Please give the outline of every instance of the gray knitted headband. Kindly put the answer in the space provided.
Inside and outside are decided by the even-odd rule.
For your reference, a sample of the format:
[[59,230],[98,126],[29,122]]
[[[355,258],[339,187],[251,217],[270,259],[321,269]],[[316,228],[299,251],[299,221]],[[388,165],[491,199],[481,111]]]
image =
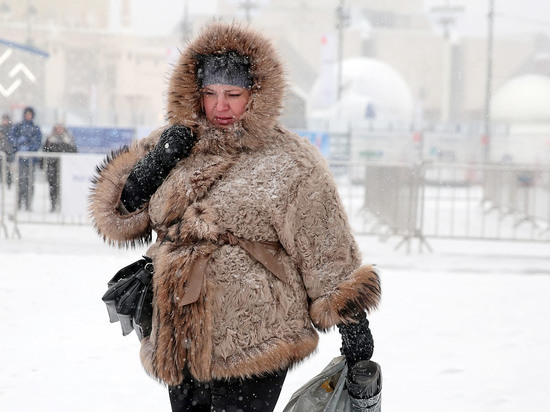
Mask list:
[[250,72],[250,63],[247,58],[233,51],[229,51],[221,54],[203,55],[198,57],[199,62],[197,76],[199,87],[202,88],[214,84],[222,84],[236,86],[249,89],[253,86],[253,78]]

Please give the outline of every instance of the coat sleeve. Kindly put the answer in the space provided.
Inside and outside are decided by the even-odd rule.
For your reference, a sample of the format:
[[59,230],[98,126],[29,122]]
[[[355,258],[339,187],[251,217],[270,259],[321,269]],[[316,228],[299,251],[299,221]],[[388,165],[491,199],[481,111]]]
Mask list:
[[310,301],[309,311],[312,322],[318,328],[323,330],[341,323],[354,322],[354,316],[360,311],[365,310],[369,311],[377,307],[381,294],[379,277],[373,266],[363,265],[359,249],[354,238],[334,181],[324,160],[320,160],[307,176],[303,176],[295,190],[286,212],[283,244],[297,265]]
[[109,155],[97,169],[97,174],[93,180],[93,185],[91,189],[89,209],[93,224],[100,235],[109,243],[125,247],[150,242],[152,233],[147,203],[140,209],[130,213],[125,210],[120,201],[120,197],[128,176],[137,162],[151,149],[161,136],[162,128],[155,131],[148,137],[132,143],[131,145]]
[[12,126],[8,134],[8,141],[9,141],[14,153],[18,150],[17,143],[18,137],[20,133],[20,124],[15,124],[17,125]]

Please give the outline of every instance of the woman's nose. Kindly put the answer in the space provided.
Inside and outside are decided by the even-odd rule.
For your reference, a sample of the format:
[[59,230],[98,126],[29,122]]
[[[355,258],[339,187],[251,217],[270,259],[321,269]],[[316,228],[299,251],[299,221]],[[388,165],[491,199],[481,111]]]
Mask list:
[[221,93],[217,95],[216,108],[218,110],[223,110],[227,108],[228,106],[228,100],[224,93]]

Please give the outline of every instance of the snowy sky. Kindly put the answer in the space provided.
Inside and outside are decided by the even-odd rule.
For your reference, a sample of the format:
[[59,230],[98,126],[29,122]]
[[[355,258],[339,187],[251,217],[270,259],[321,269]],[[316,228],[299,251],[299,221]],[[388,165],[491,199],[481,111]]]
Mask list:
[[[550,2],[543,0],[494,0],[494,10],[495,14],[494,27],[495,36],[510,36],[543,31],[550,36]],[[456,32],[466,34],[473,34],[485,36],[487,32],[487,16],[490,0],[424,0],[425,9],[428,13],[435,7],[448,6],[452,8],[463,9],[456,12]]]
[[[217,0],[155,0],[155,6],[151,8],[151,2],[147,0],[132,0],[134,24],[142,30],[147,30],[155,34],[164,33],[173,29],[181,19],[184,13],[184,7],[186,3],[190,14],[210,14],[215,15],[217,11]],[[550,2],[543,0],[494,0],[496,17],[495,24],[495,36],[515,35],[543,31],[550,35]],[[489,5],[489,0],[424,0],[424,9],[427,13],[434,7],[448,6],[453,7],[463,7],[462,11],[457,12],[456,31],[465,34],[485,35],[487,31],[487,13]],[[288,0],[290,5],[296,4],[294,0]],[[111,0],[115,3],[121,0]]]

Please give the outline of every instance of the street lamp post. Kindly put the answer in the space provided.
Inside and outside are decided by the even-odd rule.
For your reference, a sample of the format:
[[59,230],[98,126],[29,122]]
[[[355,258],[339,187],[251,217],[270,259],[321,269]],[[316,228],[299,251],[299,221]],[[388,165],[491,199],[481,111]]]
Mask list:
[[258,7],[255,3],[250,0],[246,0],[241,3],[239,7],[245,10],[245,14],[247,23],[251,23],[251,10]]
[[337,101],[340,101],[342,93],[342,73],[343,51],[343,31],[346,26],[347,18],[344,8],[344,0],[340,0],[339,6],[336,11],[337,19],[337,23],[336,27],[338,31],[338,50],[337,73]]
[[0,7],[0,14],[2,15],[2,19],[5,23],[6,22],[10,19],[11,15],[11,9],[9,5],[4,1]]
[[489,0],[488,23],[487,54],[486,90],[485,99],[484,134],[483,138],[484,152],[484,162],[487,163],[490,161],[491,142],[492,135],[491,124],[491,105],[492,83],[492,65],[493,61],[492,56],[493,44],[494,4],[494,0]]
[[29,1],[27,1],[27,39],[26,41],[29,46],[33,46],[32,33],[32,19],[36,16],[37,12],[37,10],[35,6]]
[[445,122],[455,121],[458,115],[458,104],[456,103],[459,98],[459,92],[460,88],[457,84],[457,62],[458,46],[452,35],[452,28],[455,24],[457,20],[457,16],[464,11],[464,7],[460,6],[451,6],[450,1],[447,0],[445,5],[433,7],[430,10],[436,21],[443,28],[443,36],[445,40],[444,73],[442,109],[441,120]]
[[189,19],[188,4],[188,0],[184,0],[184,15],[181,24],[182,38],[184,42],[188,41],[191,35],[191,29]]

